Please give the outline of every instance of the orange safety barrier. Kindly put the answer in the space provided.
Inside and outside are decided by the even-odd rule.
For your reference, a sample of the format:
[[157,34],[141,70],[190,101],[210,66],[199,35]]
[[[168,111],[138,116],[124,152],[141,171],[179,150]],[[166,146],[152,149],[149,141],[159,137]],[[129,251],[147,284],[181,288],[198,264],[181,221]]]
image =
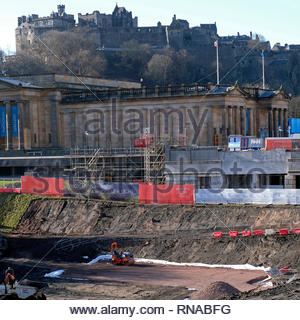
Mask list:
[[0,191],[0,193],[21,193],[21,188],[1,188]]
[[238,231],[230,231],[229,233],[229,237],[238,237]]
[[221,238],[223,235],[223,233],[221,232],[214,232],[213,234],[214,238]]
[[195,204],[194,195],[194,185],[163,185],[143,184],[139,184],[139,197],[140,203],[145,204]]
[[242,231],[242,236],[245,237],[251,236],[252,232],[250,231]]
[[253,231],[253,233],[254,236],[259,236],[263,235],[263,231],[261,230],[257,230]]
[[293,234],[298,234],[296,235],[300,234],[300,228],[295,228],[292,230]]
[[22,176],[21,178],[21,182],[22,186],[21,191],[23,193],[40,195],[57,196],[64,196],[64,181],[63,179],[53,178],[37,177],[27,176]]
[[279,232],[280,235],[288,235],[289,234],[289,230],[287,229],[280,229]]

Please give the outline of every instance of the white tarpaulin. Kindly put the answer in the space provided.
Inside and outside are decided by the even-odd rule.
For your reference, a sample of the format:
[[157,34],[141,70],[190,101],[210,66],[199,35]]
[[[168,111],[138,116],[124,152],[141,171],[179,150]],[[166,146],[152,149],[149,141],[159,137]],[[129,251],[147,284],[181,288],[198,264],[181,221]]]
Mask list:
[[198,189],[195,193],[195,199],[196,203],[203,204],[276,204],[280,205],[289,204],[300,204],[300,189],[258,189],[251,190],[245,189],[226,189],[220,190],[202,189]]

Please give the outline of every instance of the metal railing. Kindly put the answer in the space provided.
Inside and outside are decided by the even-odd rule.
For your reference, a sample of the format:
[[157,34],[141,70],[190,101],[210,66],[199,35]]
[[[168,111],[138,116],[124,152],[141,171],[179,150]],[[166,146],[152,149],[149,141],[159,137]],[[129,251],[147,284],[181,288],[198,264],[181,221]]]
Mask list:
[[71,103],[95,101],[106,101],[114,97],[118,98],[122,100],[138,98],[170,96],[181,96],[202,95],[209,92],[212,88],[211,85],[200,85],[197,84],[193,85],[169,86],[144,87],[142,88],[126,89],[110,89],[92,92],[76,93],[64,94],[62,99],[62,103]]

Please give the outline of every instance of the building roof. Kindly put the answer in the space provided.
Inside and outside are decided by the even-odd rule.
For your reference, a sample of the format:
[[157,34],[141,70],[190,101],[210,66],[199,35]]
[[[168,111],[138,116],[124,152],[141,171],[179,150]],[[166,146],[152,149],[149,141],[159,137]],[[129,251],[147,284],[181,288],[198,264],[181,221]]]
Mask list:
[[211,94],[219,94],[226,93],[229,89],[229,87],[220,87],[216,88],[209,93]]
[[18,80],[4,77],[0,77],[0,81],[8,84],[9,85],[17,87],[28,88],[37,88],[35,89],[41,88],[30,83],[25,82]]
[[268,91],[270,90],[266,91],[264,90],[260,92],[258,96],[260,98],[268,98],[272,97],[277,93],[274,91]]

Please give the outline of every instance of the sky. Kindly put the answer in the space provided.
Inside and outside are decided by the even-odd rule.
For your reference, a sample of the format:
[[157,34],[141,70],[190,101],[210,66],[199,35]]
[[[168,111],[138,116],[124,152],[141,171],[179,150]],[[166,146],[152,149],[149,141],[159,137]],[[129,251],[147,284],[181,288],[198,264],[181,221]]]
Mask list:
[[[135,16],[139,17],[139,26],[155,26],[159,20],[162,24],[170,24],[175,13],[178,19],[185,19],[189,21],[191,27],[199,25],[202,23],[217,23],[218,32],[219,36],[234,35],[238,32],[249,35],[250,31],[254,33],[262,34],[272,45],[277,42],[292,44],[300,44],[300,21],[299,17],[300,9],[300,0],[253,0],[249,1],[239,0],[164,0],[118,0],[118,5],[123,6]],[[22,15],[37,14],[40,16],[48,16],[51,12],[56,10],[58,4],[65,4],[67,13],[74,14],[76,19],[78,14],[92,13],[95,9],[107,14],[112,13],[117,1],[103,0],[11,0],[2,2],[0,14],[0,48],[11,53],[15,51],[15,40],[14,31],[17,26],[17,17]]]

